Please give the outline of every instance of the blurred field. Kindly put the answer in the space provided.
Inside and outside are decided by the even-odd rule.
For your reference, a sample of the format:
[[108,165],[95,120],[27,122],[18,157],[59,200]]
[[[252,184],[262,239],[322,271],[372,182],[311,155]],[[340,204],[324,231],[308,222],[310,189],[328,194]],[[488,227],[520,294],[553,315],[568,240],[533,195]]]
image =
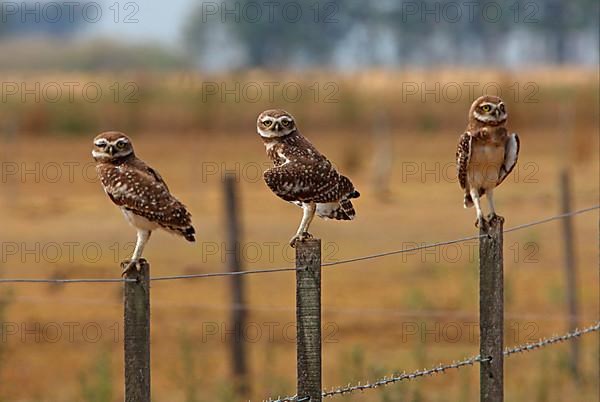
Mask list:
[[[245,268],[291,266],[292,250],[286,245],[301,217],[300,210],[274,197],[259,178],[267,159],[254,127],[256,115],[265,108],[280,104],[296,116],[300,129],[353,180],[363,196],[355,202],[359,217],[353,223],[314,221],[311,232],[324,240],[323,258],[328,261],[475,234],[473,210],[462,209],[462,194],[452,175],[455,146],[472,99],[424,101],[417,95],[402,99],[403,83],[498,82],[502,88],[534,82],[539,89],[536,103],[525,102],[523,95],[508,100],[509,128],[519,133],[522,143],[518,169],[497,191],[497,207],[509,227],[558,213],[558,174],[566,164],[573,174],[573,208],[599,204],[598,74],[594,72],[561,70],[524,72],[448,71],[392,73],[376,72],[344,76],[244,73],[237,77],[203,77],[182,73],[160,78],[142,74],[100,77],[105,83],[134,81],[139,88],[139,103],[89,102],[81,100],[56,104],[8,101],[0,113],[2,177],[0,199],[2,255],[0,277],[116,277],[119,273],[118,261],[128,257],[136,234],[102,192],[90,165],[91,137],[110,127],[130,133],[138,155],[160,171],[174,193],[190,207],[200,239],[194,246],[164,233],[154,233],[146,252],[154,275],[224,271],[225,240],[221,176],[228,169],[240,173],[239,189],[244,235]],[[469,338],[469,328],[476,328],[478,307],[477,260],[470,257],[474,244],[324,269],[323,304],[327,338],[324,348],[324,384],[327,388],[405,370],[409,371],[477,354],[478,340]],[[290,273],[246,277],[249,320],[263,334],[250,333],[251,395],[233,396],[227,343],[221,339],[228,324],[228,281],[223,278],[154,283],[152,290],[152,389],[154,401],[239,401],[295,393],[295,346],[289,326],[294,320],[294,279]],[[111,284],[52,286],[23,284],[1,286],[0,320],[18,325],[18,331],[0,342],[0,401],[116,401],[122,399],[121,285]],[[560,224],[555,222],[505,235],[506,342],[509,346],[567,330]],[[590,401],[599,394],[598,335],[589,335],[582,342],[582,373],[576,382],[567,370],[567,344],[506,359],[506,401]],[[336,82],[339,87],[338,102],[222,101],[212,96],[203,101],[201,91],[203,79],[212,82],[298,82],[305,89],[314,83]],[[477,401],[479,369],[473,367],[338,400],[351,401]],[[579,275],[578,284],[582,326],[599,319],[598,211],[574,218]],[[393,160],[389,193],[379,195],[373,185],[375,142],[382,118],[390,131]],[[27,82],[99,81],[99,77],[54,75],[28,76],[13,72],[6,81]],[[72,342],[68,336],[67,323],[76,323]],[[213,336],[206,332],[215,325],[221,329]],[[52,335],[57,326],[62,328],[62,337]]]

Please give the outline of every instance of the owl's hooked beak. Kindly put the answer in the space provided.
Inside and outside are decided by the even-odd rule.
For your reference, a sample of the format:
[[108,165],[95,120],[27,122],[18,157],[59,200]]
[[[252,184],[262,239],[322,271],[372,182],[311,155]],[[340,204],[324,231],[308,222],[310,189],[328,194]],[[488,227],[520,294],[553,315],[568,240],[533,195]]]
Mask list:
[[499,117],[501,113],[500,109],[498,106],[496,109],[495,107],[494,113],[496,118],[500,118]]
[[114,145],[108,145],[107,150],[107,152],[111,157],[114,156],[115,152],[115,148]]
[[276,131],[280,131],[281,127],[281,126],[279,122],[275,122],[274,129]]

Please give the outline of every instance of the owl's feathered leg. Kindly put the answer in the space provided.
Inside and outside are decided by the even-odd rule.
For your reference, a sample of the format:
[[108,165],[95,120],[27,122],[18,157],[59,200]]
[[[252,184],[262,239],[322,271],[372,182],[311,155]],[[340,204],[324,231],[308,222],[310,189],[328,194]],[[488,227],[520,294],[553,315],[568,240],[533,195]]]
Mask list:
[[485,227],[486,223],[487,223],[484,218],[482,210],[480,204],[480,199],[478,191],[475,189],[471,189],[470,192],[471,197],[473,202],[476,209],[477,219],[475,223],[476,228],[477,227]]
[[486,194],[490,210],[490,212],[488,216],[488,221],[491,222],[498,217],[495,211],[495,207],[493,197],[493,189],[489,189]]
[[489,189],[486,193],[490,210],[490,213],[487,218],[488,222],[492,222],[496,220],[497,219],[499,219],[503,221],[504,218],[496,214],[494,202],[493,197],[493,189]]
[[139,264],[144,248],[150,237],[152,231],[137,229],[137,239],[135,248],[131,259],[125,261],[121,264],[123,268],[122,275],[123,276],[131,270],[134,269],[139,270],[141,269]]
[[314,217],[316,209],[316,205],[313,201],[309,203],[303,203],[302,207],[303,209],[303,217],[301,221],[300,225],[294,237],[289,242],[290,246],[295,247],[297,241],[302,241],[308,238],[310,238],[313,236],[308,232],[308,228]]
[[486,193],[490,210],[490,216],[494,216],[496,215],[494,202],[493,197],[493,189],[488,189]]

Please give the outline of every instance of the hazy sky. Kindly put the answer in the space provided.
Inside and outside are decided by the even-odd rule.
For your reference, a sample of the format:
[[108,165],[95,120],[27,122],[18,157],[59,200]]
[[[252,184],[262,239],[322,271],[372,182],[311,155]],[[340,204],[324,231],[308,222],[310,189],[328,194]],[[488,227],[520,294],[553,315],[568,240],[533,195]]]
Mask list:
[[[188,0],[176,0],[160,1],[140,0],[136,1],[122,0],[111,0],[107,1],[98,1],[102,8],[103,17],[98,22],[90,24],[86,31],[86,35],[110,37],[118,39],[125,38],[129,41],[158,41],[173,45],[180,41],[182,28],[187,18],[200,1]],[[138,22],[127,22],[124,21],[138,20]],[[118,16],[115,9],[119,10]]]

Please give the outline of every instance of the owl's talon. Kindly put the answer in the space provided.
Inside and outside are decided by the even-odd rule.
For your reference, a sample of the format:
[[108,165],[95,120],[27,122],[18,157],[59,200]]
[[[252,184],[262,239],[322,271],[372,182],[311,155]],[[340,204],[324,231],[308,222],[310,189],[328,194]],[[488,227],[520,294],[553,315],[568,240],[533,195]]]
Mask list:
[[478,228],[482,229],[487,232],[488,222],[485,218],[481,217],[479,217],[475,222],[475,227]]
[[126,260],[121,263],[122,272],[121,275],[123,277],[134,269],[138,271],[141,271],[141,266],[140,261],[136,260]]
[[291,247],[295,248],[296,245],[299,240],[301,242],[307,239],[313,238],[313,235],[308,232],[304,232],[301,234],[297,234],[291,239],[289,243]]
[[487,218],[488,221],[491,225],[491,223],[495,223],[496,221],[504,223],[504,218],[494,213],[490,213]]

